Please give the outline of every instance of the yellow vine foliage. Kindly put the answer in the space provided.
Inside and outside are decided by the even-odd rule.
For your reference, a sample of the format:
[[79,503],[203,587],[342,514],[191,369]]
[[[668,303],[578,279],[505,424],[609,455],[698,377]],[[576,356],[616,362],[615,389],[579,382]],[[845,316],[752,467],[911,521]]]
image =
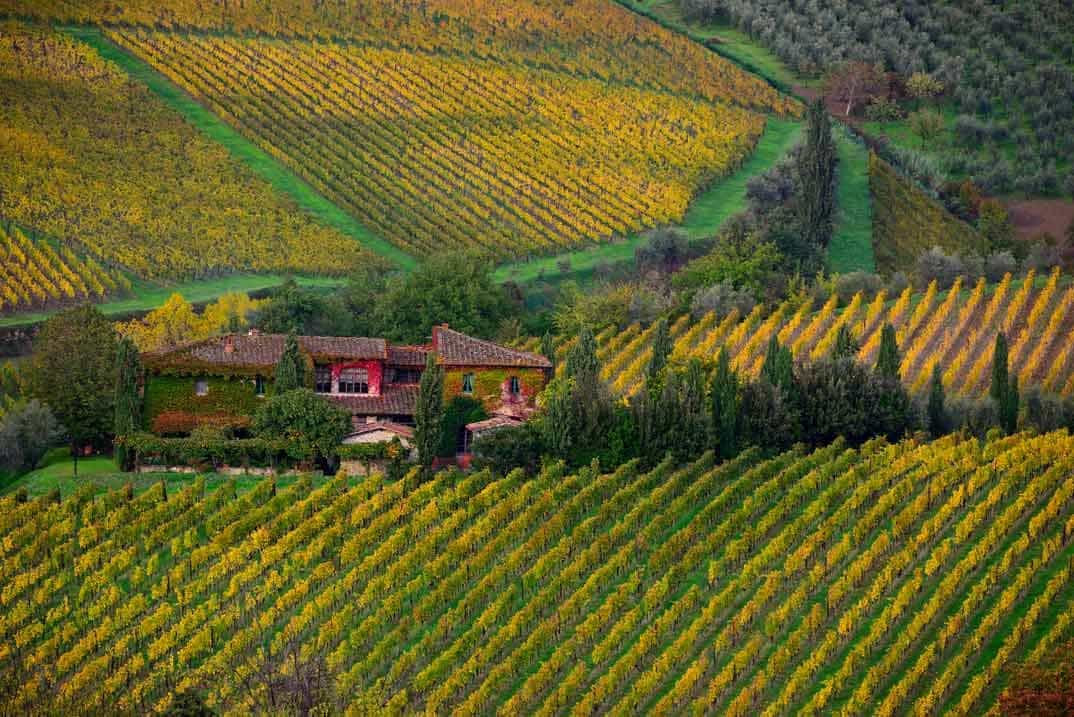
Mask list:
[[55,239],[101,262],[106,276],[121,268],[148,279],[198,278],[238,271],[287,271],[341,274],[358,261],[371,258],[356,242],[314,221],[228,154],[228,150],[201,135],[148,90],[84,45],[50,31],[8,24],[0,35],[0,94],[5,102],[0,124],[0,217]]
[[282,699],[257,674],[314,666],[328,676],[346,714],[737,714],[986,714],[993,706],[1002,669],[1014,655],[1040,655],[1069,634],[1074,606],[1071,531],[1074,527],[1074,438],[1064,431],[1041,435],[1019,434],[987,442],[953,435],[934,442],[875,440],[853,450],[840,441],[811,452],[801,447],[770,458],[755,448],[719,465],[708,455],[678,469],[666,462],[647,472],[632,462],[608,474],[592,466],[572,474],[550,463],[536,477],[440,474],[408,491],[401,480],[302,477],[283,488],[268,478],[237,494],[235,483],[212,489],[204,478],[128,494],[126,489],[59,500],[0,497],[0,665],[9,712],[167,712],[175,694],[198,688],[214,711],[229,714],[267,712]]
[[377,234],[410,253],[423,256],[447,248],[475,248],[501,259],[548,253],[680,220],[698,190],[736,168],[753,149],[764,128],[764,116],[740,107],[496,60],[346,44],[198,36],[125,30],[111,36],[136,52]]

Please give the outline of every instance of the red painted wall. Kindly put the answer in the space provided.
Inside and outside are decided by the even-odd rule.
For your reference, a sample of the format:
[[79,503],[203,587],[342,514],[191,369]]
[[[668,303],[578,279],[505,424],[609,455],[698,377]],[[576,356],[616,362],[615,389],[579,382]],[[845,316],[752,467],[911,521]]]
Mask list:
[[384,366],[382,362],[374,360],[360,361],[336,364],[331,365],[333,382],[337,382],[341,371],[345,369],[356,368],[363,368],[368,371],[369,381],[369,395],[378,396],[381,394],[383,379]]

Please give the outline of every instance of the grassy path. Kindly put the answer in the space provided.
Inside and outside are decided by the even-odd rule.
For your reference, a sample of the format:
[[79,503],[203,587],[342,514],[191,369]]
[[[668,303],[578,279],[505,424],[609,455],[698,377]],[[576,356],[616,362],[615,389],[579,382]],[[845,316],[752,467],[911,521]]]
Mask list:
[[[160,285],[136,282],[131,296],[97,304],[97,308],[107,316],[122,316],[150,311],[162,305],[171,294],[178,293],[191,303],[204,303],[230,292],[253,292],[277,286],[285,281],[285,276],[269,274],[259,275],[239,274],[215,279],[199,280],[171,285]],[[23,313],[0,318],[0,328],[30,325],[44,320],[56,311],[40,311],[42,312]],[[299,285],[311,287],[334,288],[345,283],[342,279],[323,277],[294,277]]]
[[855,271],[875,273],[876,269],[872,240],[872,207],[868,176],[868,153],[865,146],[852,137],[842,126],[838,125],[834,128],[839,160],[839,173],[837,189],[837,215],[834,234],[828,248],[828,267],[831,272],[844,273]]
[[[680,226],[693,239],[714,235],[726,219],[745,208],[745,187],[749,179],[773,166],[796,142],[801,132],[801,123],[773,118],[768,118],[765,131],[755,150],[737,171],[716,183],[692,202]],[[539,278],[568,278],[583,279],[591,275],[596,267],[603,264],[612,265],[632,261],[635,249],[645,241],[643,234],[639,233],[625,240],[553,256],[513,263],[499,267],[493,274],[497,281],[512,280],[521,284],[529,283]],[[571,267],[564,277],[559,265],[566,261]]]
[[416,267],[415,259],[387,241],[375,235],[297,176],[196,101],[180,88],[139,58],[107,39],[99,29],[87,27],[67,27],[62,30],[70,36],[91,46],[105,59],[115,63],[131,77],[149,88],[169,106],[212,140],[226,147],[231,154],[279,192],[288,196],[301,208],[318,218],[321,222],[356,240],[370,251],[405,269]]

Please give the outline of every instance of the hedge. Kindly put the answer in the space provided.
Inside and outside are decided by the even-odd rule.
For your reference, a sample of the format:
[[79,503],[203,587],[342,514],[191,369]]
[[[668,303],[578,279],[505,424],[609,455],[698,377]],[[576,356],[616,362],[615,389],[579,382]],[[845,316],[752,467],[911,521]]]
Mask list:
[[[280,468],[307,467],[318,458],[316,452],[285,439],[250,438],[246,439],[206,439],[197,437],[163,438],[146,432],[118,438],[117,445],[122,445],[135,456],[135,463],[139,465],[182,465],[196,467],[265,467]],[[397,438],[387,443],[340,445],[329,458],[343,460],[371,461],[397,459],[405,452]]]

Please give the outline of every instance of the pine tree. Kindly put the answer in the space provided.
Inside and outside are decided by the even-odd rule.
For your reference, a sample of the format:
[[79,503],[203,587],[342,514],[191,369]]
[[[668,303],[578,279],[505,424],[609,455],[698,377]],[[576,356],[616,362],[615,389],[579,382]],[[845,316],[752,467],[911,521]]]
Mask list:
[[299,348],[296,335],[292,333],[288,335],[283,351],[275,369],[274,386],[274,392],[278,395],[297,389],[305,387],[306,383],[305,368],[305,362]]
[[1002,414],[1003,408],[1005,404],[1007,391],[1009,387],[1008,374],[1008,353],[1006,339],[1004,333],[1000,332],[996,338],[994,347],[990,395],[995,402],[997,410]]
[[837,157],[832,134],[831,120],[823,102],[818,99],[808,109],[805,141],[798,156],[797,163],[799,182],[796,207],[803,237],[812,247],[821,248],[827,246],[832,234],[835,203],[834,184]]
[[444,375],[443,368],[437,363],[435,355],[430,353],[420,380],[414,415],[415,424],[414,439],[419,461],[424,473],[428,475],[438,451],[442,438],[442,427],[444,410],[443,401],[443,387]]
[[880,343],[876,366],[876,371],[878,375],[900,381],[900,366],[901,362],[895,328],[890,324],[885,324],[882,330]]
[[654,385],[666,365],[673,347],[666,318],[661,318],[656,325],[651,346],[651,357],[647,369],[646,378]]
[[854,359],[860,350],[860,346],[847,325],[843,323],[839,328],[837,334],[836,339],[832,348],[831,358],[834,360],[847,359]]
[[721,349],[717,361],[717,365],[711,382],[709,394],[710,406],[710,421],[713,437],[713,444],[718,456],[723,460],[732,457],[736,454],[738,399],[738,377],[731,368],[726,349]]
[[[141,372],[141,366],[139,353],[133,341],[124,337],[118,344],[116,362],[115,410],[114,433],[117,438],[131,435],[139,429],[141,419],[140,402],[138,392],[138,384]],[[122,443],[117,443],[115,453],[116,462],[125,470],[129,469],[127,450]]]
[[942,372],[940,367],[937,363],[933,368],[927,409],[928,429],[930,434],[935,438],[946,433],[947,425],[947,420],[945,404],[945,395],[942,378]]

